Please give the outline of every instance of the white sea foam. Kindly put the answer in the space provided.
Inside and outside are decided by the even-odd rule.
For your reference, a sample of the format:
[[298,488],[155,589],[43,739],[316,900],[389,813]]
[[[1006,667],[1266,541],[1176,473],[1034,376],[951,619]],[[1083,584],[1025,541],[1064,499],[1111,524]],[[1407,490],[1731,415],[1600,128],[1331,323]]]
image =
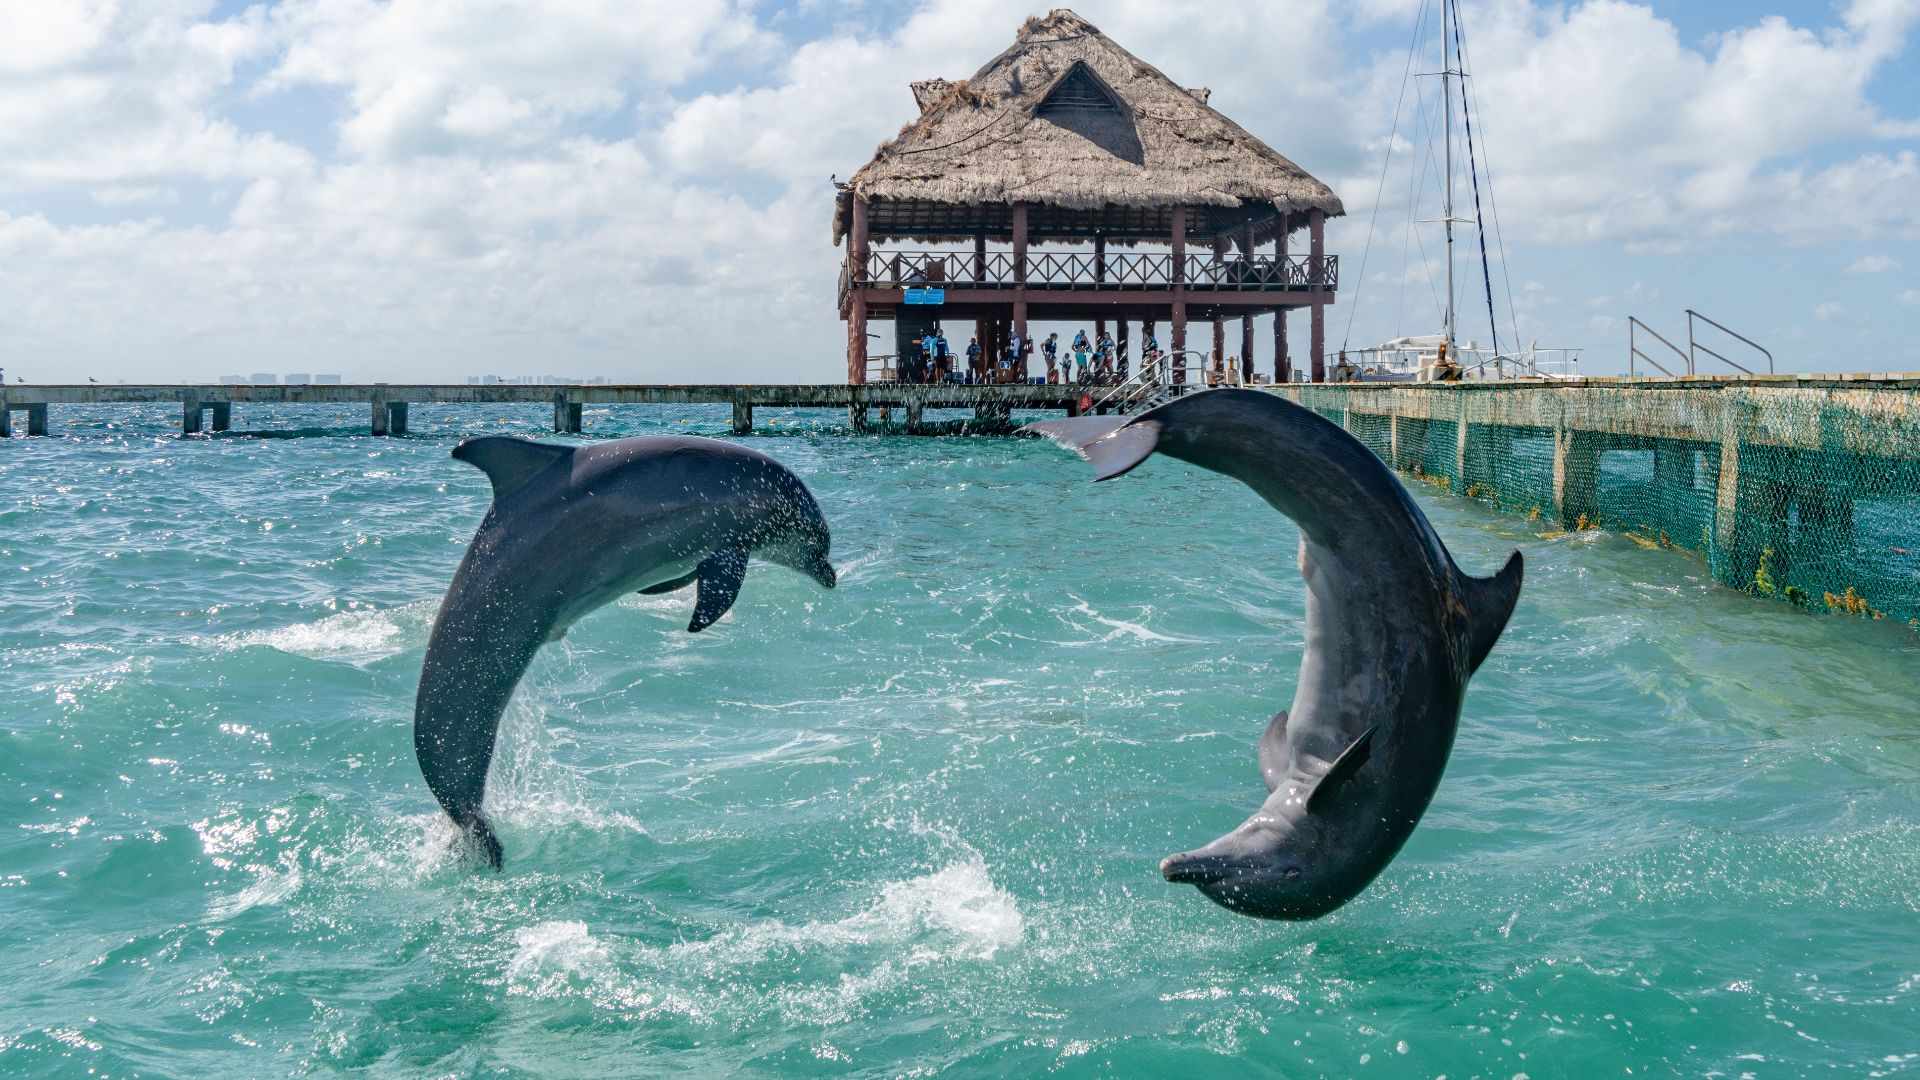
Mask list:
[[1089,603],[1076,597],[1077,605],[1073,610],[1074,614],[1082,615],[1109,629],[1100,640],[1103,644],[1123,638],[1131,638],[1142,641],[1194,644],[1201,643],[1199,639],[1166,635],[1154,631],[1139,623],[1109,618],[1094,610]]
[[216,646],[231,649],[260,646],[311,659],[363,665],[382,660],[424,643],[438,602],[433,600],[422,600],[387,609],[357,608],[333,614],[312,622],[225,635],[212,639]]

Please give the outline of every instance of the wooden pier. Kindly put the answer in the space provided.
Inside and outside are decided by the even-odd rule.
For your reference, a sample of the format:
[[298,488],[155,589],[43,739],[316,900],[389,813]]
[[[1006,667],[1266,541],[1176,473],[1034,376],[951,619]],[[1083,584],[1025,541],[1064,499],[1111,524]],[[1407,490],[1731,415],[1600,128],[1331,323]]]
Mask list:
[[897,414],[909,433],[918,433],[934,422],[927,413],[970,409],[977,421],[1003,425],[1014,410],[1057,410],[1071,416],[1105,390],[1062,385],[971,385],[951,384],[633,385],[395,384],[378,383],[311,385],[179,384],[10,385],[0,390],[0,436],[15,435],[15,413],[25,413],[27,435],[48,435],[50,408],[59,405],[178,404],[182,434],[230,431],[237,405],[367,405],[373,435],[407,435],[411,406],[520,404],[551,408],[555,433],[582,433],[584,407],[711,404],[732,406],[732,430],[739,435],[752,432],[755,408],[845,408],[851,429],[861,433]]

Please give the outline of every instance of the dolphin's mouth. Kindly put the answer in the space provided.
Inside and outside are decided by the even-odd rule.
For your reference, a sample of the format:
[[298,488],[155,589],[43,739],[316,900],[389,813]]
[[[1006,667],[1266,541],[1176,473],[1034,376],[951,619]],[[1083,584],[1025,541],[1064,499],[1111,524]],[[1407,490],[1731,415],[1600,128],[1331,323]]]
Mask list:
[[1242,867],[1240,861],[1217,855],[1201,855],[1186,853],[1169,856],[1160,865],[1161,874],[1169,882],[1203,886],[1218,883],[1236,875]]

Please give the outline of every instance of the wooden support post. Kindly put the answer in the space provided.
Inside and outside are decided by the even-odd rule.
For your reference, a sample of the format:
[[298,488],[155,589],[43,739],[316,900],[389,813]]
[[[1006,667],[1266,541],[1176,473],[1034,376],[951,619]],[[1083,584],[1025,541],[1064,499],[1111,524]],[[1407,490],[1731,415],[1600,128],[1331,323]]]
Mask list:
[[[1022,342],[1023,351],[1030,348],[1028,324],[1028,302],[1025,288],[1017,289],[1013,303],[1013,332]],[[1024,383],[1030,376],[1027,360],[1023,356],[1015,358],[1014,368],[1016,377]],[[1034,352],[1039,352],[1035,347]]]
[[49,406],[45,403],[27,405],[28,421],[27,435],[44,437],[48,435],[48,414]]
[[1014,281],[1016,285],[1024,285],[1026,281],[1026,267],[1028,240],[1028,206],[1024,203],[1015,203],[1012,208],[1012,238]]
[[1253,318],[1250,314],[1241,318],[1242,328],[1241,384],[1252,385],[1255,372],[1254,356],[1255,340]]
[[216,402],[209,404],[212,412],[211,423],[211,429],[215,432],[222,432],[229,431],[231,427],[232,404],[229,400],[225,402]]
[[863,289],[868,259],[868,204],[864,197],[856,195],[853,201],[848,253],[852,293],[849,306],[847,357],[847,377],[849,386],[865,384],[867,373],[867,303]]
[[1129,360],[1129,336],[1128,321],[1120,318],[1117,322],[1116,349],[1116,361],[1118,373],[1123,377],[1128,373]]
[[[1323,300],[1316,298],[1311,309],[1310,336],[1310,349],[1313,382],[1324,382],[1326,378],[1325,347],[1325,308]],[[1310,242],[1309,280],[1316,292],[1324,288],[1324,211],[1316,209],[1309,212]]]
[[1598,515],[1597,498],[1601,437],[1598,433],[1559,428],[1555,430],[1552,480],[1554,513],[1563,528],[1576,528],[1584,517],[1590,525],[1597,524]]
[[986,235],[983,229],[975,233],[974,240],[974,264],[973,279],[975,283],[985,283],[987,271],[986,264]]
[[1224,318],[1216,308],[1211,320],[1212,336],[1212,346],[1210,357],[1212,364],[1216,366],[1223,366],[1225,357],[1225,341]]
[[868,406],[865,400],[857,396],[848,404],[848,419],[850,429],[856,434],[866,434],[869,430]]
[[[1287,317],[1290,309],[1283,307],[1274,312],[1274,373],[1275,382],[1284,384],[1292,380],[1291,362],[1288,348]],[[1276,231],[1275,242],[1275,257],[1279,273],[1287,274],[1288,244],[1288,234],[1293,226],[1292,214],[1282,214]]]
[[1171,214],[1171,274],[1173,299],[1171,306],[1171,324],[1169,353],[1175,365],[1172,374],[1172,382],[1184,383],[1184,370],[1178,355],[1186,347],[1186,316],[1185,293],[1186,269],[1186,207],[1175,207]]
[[746,435],[751,433],[753,428],[753,407],[745,392],[741,391],[736,393],[732,406],[732,433],[736,435]]
[[1177,385],[1185,382],[1184,360],[1178,355],[1186,349],[1186,307],[1183,292],[1177,290],[1172,305],[1169,353],[1173,366],[1171,379]]
[[1456,407],[1456,437],[1454,478],[1458,486],[1455,493],[1462,494],[1468,485],[1469,455],[1472,426],[1468,414],[1468,400],[1465,391],[1457,387],[1449,392],[1453,394]]
[[919,401],[909,401],[906,405],[906,430],[908,434],[918,434],[922,430],[924,411],[924,404]]
[[197,395],[190,393],[183,396],[182,409],[182,433],[187,435],[200,433],[202,429],[202,404]]

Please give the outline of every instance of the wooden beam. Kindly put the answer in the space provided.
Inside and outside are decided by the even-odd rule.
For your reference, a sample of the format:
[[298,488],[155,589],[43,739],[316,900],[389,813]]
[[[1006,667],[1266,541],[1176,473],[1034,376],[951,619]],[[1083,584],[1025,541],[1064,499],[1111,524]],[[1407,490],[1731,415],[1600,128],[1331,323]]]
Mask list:
[[[1325,321],[1324,303],[1315,302],[1311,307],[1310,326],[1310,351],[1313,381],[1317,383],[1325,381],[1326,374],[1324,325]],[[1315,209],[1309,212],[1310,240],[1310,283],[1321,286],[1324,254],[1324,230],[1325,214],[1323,210]]]
[[[851,295],[848,319],[847,366],[847,381],[849,385],[860,385],[866,381],[867,365],[867,324],[868,306],[867,289],[854,288]],[[855,266],[865,267],[867,260],[868,238],[868,204],[865,198],[856,196],[853,203],[852,223],[849,240],[849,258]]]
[[1012,229],[1012,243],[1015,283],[1022,284],[1026,283],[1028,235],[1028,206],[1024,203],[1018,203],[1013,206]]

